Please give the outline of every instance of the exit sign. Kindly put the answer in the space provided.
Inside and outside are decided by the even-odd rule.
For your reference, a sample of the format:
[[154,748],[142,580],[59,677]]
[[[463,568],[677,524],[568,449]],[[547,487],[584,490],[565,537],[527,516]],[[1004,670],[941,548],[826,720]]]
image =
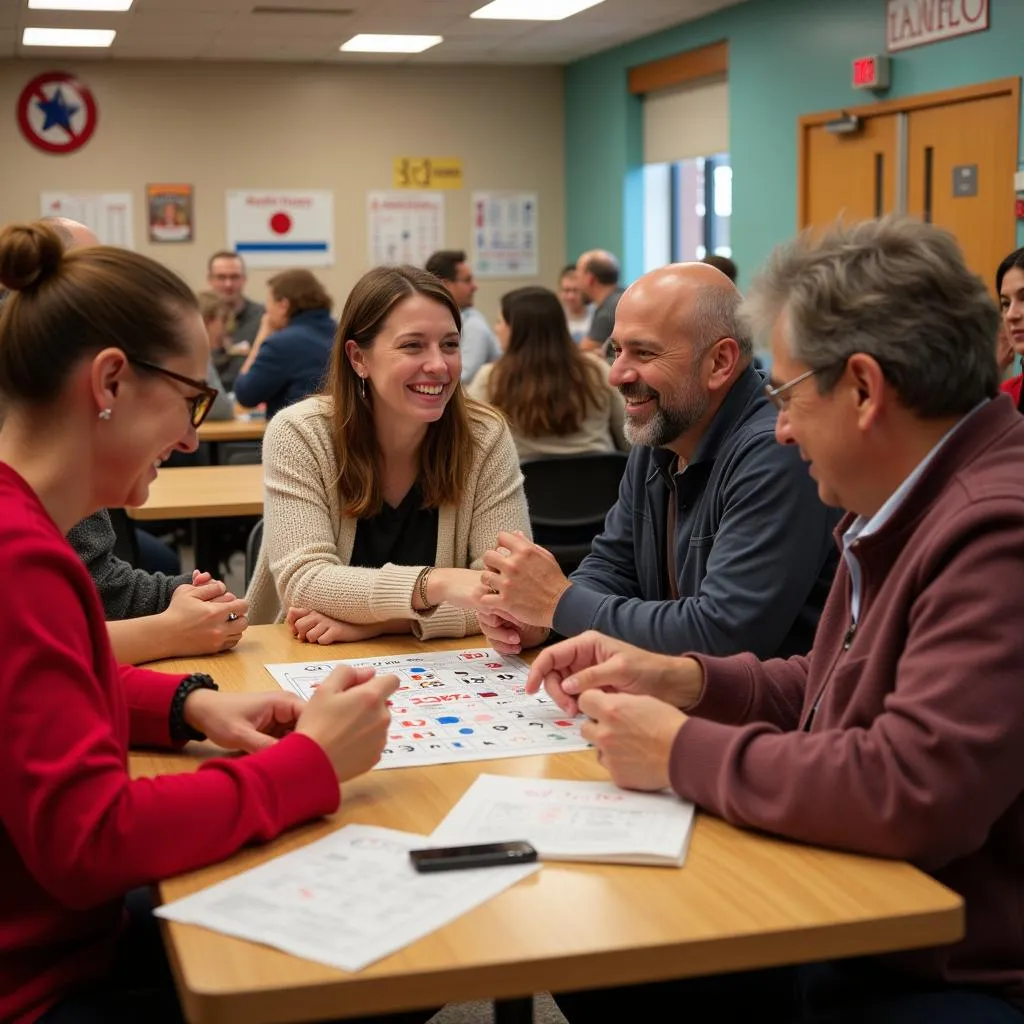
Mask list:
[[852,64],[853,71],[852,84],[854,88],[882,91],[889,88],[890,82],[890,75],[889,58],[885,56],[868,56],[855,59]]

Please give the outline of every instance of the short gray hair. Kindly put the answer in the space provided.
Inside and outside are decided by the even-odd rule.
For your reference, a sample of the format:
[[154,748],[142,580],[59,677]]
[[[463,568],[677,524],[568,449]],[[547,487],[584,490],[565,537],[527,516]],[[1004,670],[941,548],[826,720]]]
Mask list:
[[701,358],[715,342],[727,337],[734,338],[738,343],[741,360],[751,359],[753,355],[753,342],[748,328],[740,315],[742,299],[739,292],[733,287],[702,287],[697,289],[689,319],[688,329],[693,341],[695,359]]
[[998,391],[999,377],[993,342],[1001,317],[982,280],[968,269],[956,241],[950,233],[911,218],[891,216],[848,226],[838,225],[816,240],[807,232],[773,252],[743,302],[742,315],[758,340],[766,340],[782,316],[792,356],[818,372],[815,378],[821,394],[835,386],[851,354],[864,353],[874,357],[906,408],[925,419],[963,414]]

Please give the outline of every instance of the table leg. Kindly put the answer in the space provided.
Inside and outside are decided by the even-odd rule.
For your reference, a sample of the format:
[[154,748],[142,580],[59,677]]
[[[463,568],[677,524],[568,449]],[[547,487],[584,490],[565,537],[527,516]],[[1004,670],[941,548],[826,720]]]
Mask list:
[[526,997],[494,1000],[494,1024],[533,1024],[533,997]]

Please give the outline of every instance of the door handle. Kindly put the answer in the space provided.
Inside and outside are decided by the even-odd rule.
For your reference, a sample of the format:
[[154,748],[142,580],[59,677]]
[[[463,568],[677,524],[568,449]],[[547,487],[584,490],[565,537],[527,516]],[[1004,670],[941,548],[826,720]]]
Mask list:
[[934,148],[929,146],[924,149],[924,221],[929,224],[933,222],[933,194],[934,162]]
[[882,217],[884,213],[884,153],[880,152],[875,154],[875,185],[874,208],[874,216],[878,218]]

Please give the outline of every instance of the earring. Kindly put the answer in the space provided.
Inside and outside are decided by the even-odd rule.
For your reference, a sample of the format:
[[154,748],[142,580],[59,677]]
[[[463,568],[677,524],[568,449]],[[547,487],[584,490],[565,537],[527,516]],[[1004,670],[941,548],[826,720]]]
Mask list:
[[99,412],[98,416],[101,420],[105,421],[109,421],[112,415],[112,408],[105,408]]
[[367,388],[366,381],[364,377],[360,377],[359,383],[360,395],[364,402],[367,398]]

